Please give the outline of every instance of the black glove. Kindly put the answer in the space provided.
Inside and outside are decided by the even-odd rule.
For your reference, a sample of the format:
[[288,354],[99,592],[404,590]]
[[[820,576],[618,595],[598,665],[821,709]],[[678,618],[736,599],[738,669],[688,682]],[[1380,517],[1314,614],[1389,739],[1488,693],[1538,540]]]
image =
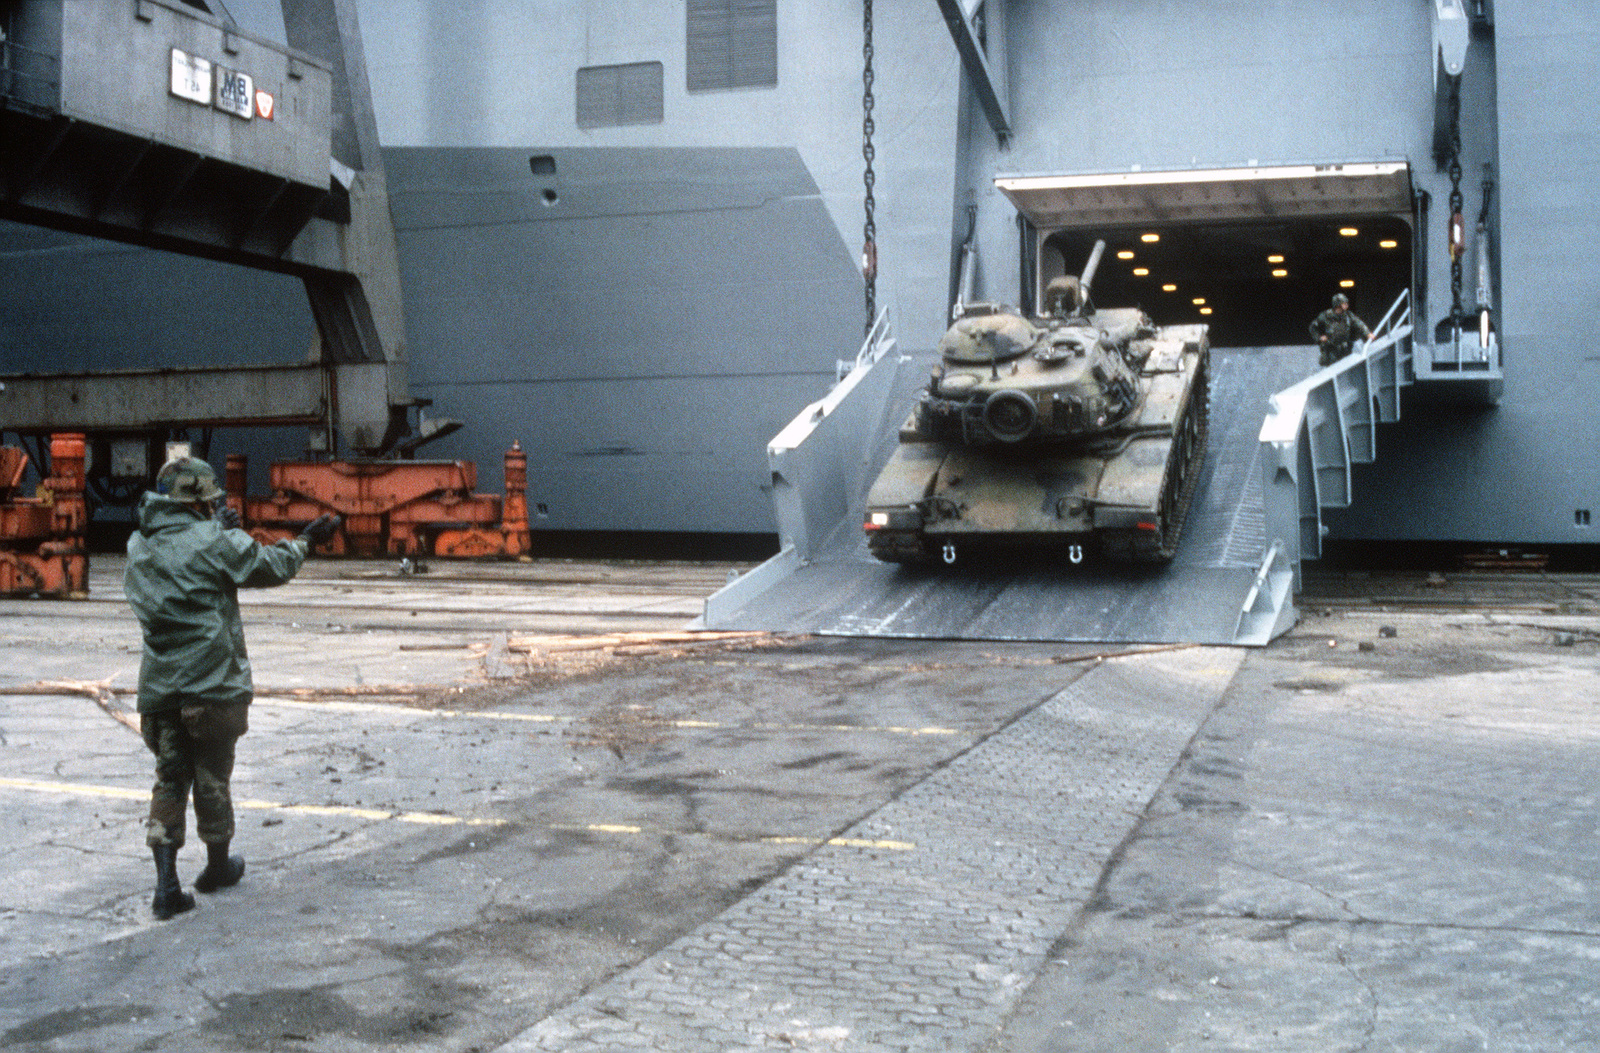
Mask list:
[[326,513],[319,516],[304,528],[299,537],[306,541],[311,548],[326,542],[333,537],[341,521],[338,515]]
[[213,518],[225,529],[241,528],[242,523],[240,512],[225,504],[219,504],[215,510]]

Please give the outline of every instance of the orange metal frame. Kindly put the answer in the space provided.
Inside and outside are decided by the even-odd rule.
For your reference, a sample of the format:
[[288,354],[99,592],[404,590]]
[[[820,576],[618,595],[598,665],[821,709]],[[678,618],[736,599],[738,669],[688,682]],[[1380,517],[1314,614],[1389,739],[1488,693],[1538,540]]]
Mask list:
[[83,434],[67,433],[52,436],[50,447],[50,476],[42,481],[34,498],[21,497],[20,491],[27,464],[26,453],[17,447],[0,447],[0,596],[37,595],[53,597],[80,597],[87,594],[87,557],[85,539],[88,519],[85,495],[86,441]]
[[262,499],[246,496],[247,461],[243,455],[229,455],[226,464],[227,502],[240,514],[244,528],[265,543],[296,536],[308,522],[327,512],[344,518],[337,534],[319,550],[322,554],[360,556],[517,557],[531,551],[526,499],[526,456],[517,442],[505,455],[505,496],[476,493],[476,465],[462,461],[275,462],[269,471],[273,494]]

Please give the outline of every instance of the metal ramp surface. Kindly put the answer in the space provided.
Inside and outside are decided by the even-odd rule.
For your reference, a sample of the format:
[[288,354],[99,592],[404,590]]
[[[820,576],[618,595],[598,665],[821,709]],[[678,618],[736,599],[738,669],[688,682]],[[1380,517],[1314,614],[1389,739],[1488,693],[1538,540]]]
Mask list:
[[[881,563],[868,554],[860,523],[868,472],[845,517],[807,560],[792,559],[761,591],[726,589],[736,603],[707,604],[707,627],[807,632],[829,635],[1023,641],[1237,643],[1242,609],[1249,608],[1261,583],[1267,553],[1260,434],[1270,395],[1317,371],[1315,350],[1307,347],[1212,349],[1211,430],[1202,474],[1180,548],[1172,564],[1162,568],[1047,562],[1034,556],[1000,557],[956,568],[905,568]],[[876,466],[886,461],[899,423],[926,376],[926,362],[901,357],[893,387],[892,412],[884,414],[867,459]]]

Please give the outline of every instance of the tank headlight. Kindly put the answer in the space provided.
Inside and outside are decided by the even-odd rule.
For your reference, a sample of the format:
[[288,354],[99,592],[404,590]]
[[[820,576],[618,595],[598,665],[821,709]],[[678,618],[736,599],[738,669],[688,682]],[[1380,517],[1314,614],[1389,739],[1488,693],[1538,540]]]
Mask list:
[[923,524],[922,514],[914,507],[909,508],[869,512],[864,525],[865,530],[872,531],[889,529],[898,530],[920,530]]

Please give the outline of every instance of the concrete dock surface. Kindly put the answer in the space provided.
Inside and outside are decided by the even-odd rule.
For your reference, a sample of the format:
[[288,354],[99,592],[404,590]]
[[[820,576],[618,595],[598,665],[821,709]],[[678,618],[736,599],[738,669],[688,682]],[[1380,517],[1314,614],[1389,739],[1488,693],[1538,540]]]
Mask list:
[[[97,558],[87,601],[0,600],[0,788],[6,832],[0,900],[0,1047],[24,1050],[921,1050],[1024,1051],[1600,1049],[1600,856],[1594,818],[1600,787],[1600,577],[1538,573],[1308,576],[1299,626],[1267,649],[978,643],[761,634],[687,639],[680,632],[734,566],[719,564],[608,563],[442,564],[409,576],[392,563],[313,561],[290,586],[241,595],[258,693],[233,782],[245,879],[166,923],[150,915],[153,869],[142,839],[152,760],[128,725],[141,645],[114,559]],[[203,865],[194,841],[179,858],[186,885]]]

